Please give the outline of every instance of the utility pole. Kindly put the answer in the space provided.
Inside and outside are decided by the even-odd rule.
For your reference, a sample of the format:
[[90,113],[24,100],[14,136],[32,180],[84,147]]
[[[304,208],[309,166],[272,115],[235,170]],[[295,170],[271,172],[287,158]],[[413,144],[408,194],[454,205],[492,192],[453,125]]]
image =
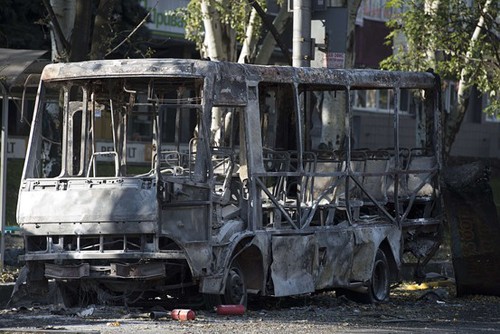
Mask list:
[[[293,11],[293,46],[292,65],[295,67],[311,67],[344,68],[353,66],[348,58],[347,41],[349,33],[348,29],[350,9],[359,7],[360,0],[351,1],[343,0],[288,0],[288,8]],[[316,41],[320,42],[316,45]]]
[[[345,0],[289,0],[289,10],[293,9],[293,46],[292,65],[296,67],[307,67],[346,68],[348,28],[349,1]],[[346,115],[346,93],[341,91],[337,92],[315,92],[314,107],[319,115],[319,119],[310,115],[313,128],[320,128],[320,134],[310,138],[312,147],[317,147],[324,145],[333,149],[343,148],[345,135],[351,136],[345,133],[345,124],[350,121],[351,115]],[[353,5],[359,6],[360,0],[354,0]]]
[[[295,67],[310,67],[311,60],[313,57],[313,52],[314,44],[311,39],[311,0],[289,0],[289,7],[293,9],[293,34],[292,57],[292,65]],[[291,2],[292,6],[290,6]]]

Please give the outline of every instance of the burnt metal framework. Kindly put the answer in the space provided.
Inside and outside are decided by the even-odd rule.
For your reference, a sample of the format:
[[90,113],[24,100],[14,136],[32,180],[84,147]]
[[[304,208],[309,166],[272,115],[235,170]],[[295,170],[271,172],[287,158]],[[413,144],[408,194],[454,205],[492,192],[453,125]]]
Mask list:
[[[437,176],[440,169],[439,95],[437,81],[433,74],[363,70],[335,70],[251,65],[193,60],[150,59],[146,60],[112,60],[48,65],[42,75],[19,197],[17,217],[25,236],[27,264],[32,284],[54,278],[66,287],[89,285],[129,297],[135,294],[187,293],[192,290],[233,303],[245,302],[247,293],[278,296],[307,293],[326,288],[367,288],[371,297],[385,300],[389,280],[396,280],[406,253],[425,264],[438,247],[441,222]],[[394,126],[390,147],[357,148],[353,140],[352,92],[361,89],[392,91],[394,111],[387,116]],[[401,147],[398,99],[402,90],[408,90],[419,103],[423,126],[417,128],[415,147]],[[317,111],[320,103],[346,125],[338,137],[341,147],[336,149],[319,141]],[[150,163],[137,166],[127,160],[131,142],[144,133],[149,143],[144,155]],[[137,119],[150,127],[142,134],[130,128]],[[374,272],[382,270],[384,281],[374,284]],[[98,140],[109,140],[109,148],[103,151],[97,145]]]

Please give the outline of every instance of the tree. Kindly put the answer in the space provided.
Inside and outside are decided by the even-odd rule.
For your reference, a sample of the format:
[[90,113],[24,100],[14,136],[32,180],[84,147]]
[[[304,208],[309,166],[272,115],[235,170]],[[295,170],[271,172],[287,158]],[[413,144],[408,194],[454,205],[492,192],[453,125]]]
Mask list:
[[[261,8],[266,2],[262,0],[252,0],[238,2],[227,0],[191,0],[187,9],[178,13],[186,23],[186,38],[195,42],[203,57],[215,60],[222,60],[268,64],[274,47],[279,44],[287,61],[291,58],[281,40],[281,36],[286,24],[291,17],[285,1],[277,1],[280,6],[280,11],[273,22],[268,22]],[[343,112],[331,113],[333,109],[341,111],[345,108],[345,99],[340,93],[334,102],[333,95],[326,94],[321,99],[320,111],[322,116],[322,142],[326,143],[334,149],[343,146],[342,140],[345,128]],[[343,6],[349,7],[348,30],[348,35],[346,39],[346,67],[352,67],[354,60],[354,35],[355,19],[361,0],[343,1]],[[230,116],[220,109],[214,108],[212,118],[212,134],[218,132],[225,117]],[[267,32],[260,45],[256,43],[262,31],[261,26],[263,22]],[[238,42],[242,45],[239,57],[236,52]]]
[[48,49],[53,48],[56,61],[76,61],[90,59],[134,57],[142,57],[150,55],[151,51],[147,46],[149,38],[149,30],[144,26],[142,21],[148,13],[140,4],[139,0],[128,1],[106,0],[43,0],[39,1],[21,0],[0,0],[0,46],[5,48],[24,49]]
[[[227,0],[191,0],[187,8],[180,10],[177,14],[182,17],[186,24],[186,32],[185,37],[194,42],[201,53],[202,57],[214,60],[238,61],[243,62],[251,57],[255,53],[256,41],[260,34],[261,21],[255,10],[249,2],[243,1],[239,2]],[[240,56],[236,53],[238,44],[244,45]],[[259,6],[266,1],[258,0]]]
[[42,0],[48,14],[44,22],[50,27],[52,41],[53,59],[57,61],[78,61],[90,59],[118,58],[129,57],[147,57],[151,52],[145,44],[149,36],[149,31],[143,24],[148,14],[138,1],[98,0],[91,1],[83,0]]
[[[266,16],[262,17],[262,7],[266,2],[262,0],[252,0],[239,2],[230,0],[191,0],[186,8],[176,12],[186,23],[186,30],[185,37],[195,43],[203,58],[208,58],[216,61],[249,62],[253,63],[258,56],[257,47],[257,41],[261,34],[262,19],[266,20]],[[218,144],[220,130],[223,124],[229,124],[229,120],[232,115],[230,111],[223,108],[212,108],[212,114],[211,131],[214,144]],[[281,33],[284,28],[283,22],[287,20],[290,15],[278,15],[275,22],[281,29]],[[268,63],[271,53],[267,52],[265,57],[259,57],[259,62]],[[273,49],[276,43],[269,42],[269,37],[266,42],[266,48]],[[242,45],[240,55],[237,51],[238,44]]]
[[498,98],[500,91],[500,23],[499,2],[492,0],[479,0],[471,2],[460,0],[391,0],[387,4],[400,12],[389,24],[394,31],[388,36],[390,40],[403,35],[406,43],[397,44],[393,55],[381,63],[382,67],[388,69],[417,70],[425,70],[432,68],[444,79],[458,81],[457,103],[445,114],[444,127],[444,148],[445,158],[449,155],[455,137],[459,130],[468,106],[472,87],[477,87],[479,91],[490,96],[491,103],[486,112],[499,112],[500,102]]

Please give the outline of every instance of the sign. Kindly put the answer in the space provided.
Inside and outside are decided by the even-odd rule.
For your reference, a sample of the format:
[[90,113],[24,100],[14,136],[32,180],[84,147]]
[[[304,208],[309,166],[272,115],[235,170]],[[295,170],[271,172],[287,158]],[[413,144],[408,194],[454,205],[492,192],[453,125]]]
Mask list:
[[8,138],[6,147],[7,153],[7,158],[24,159],[26,154],[27,140],[27,138],[15,138],[12,137]]
[[184,38],[185,30],[184,28],[185,24],[181,18],[174,15],[174,10],[181,8],[186,8],[190,0],[157,0],[159,1],[151,0],[141,0],[140,3],[148,12],[151,11],[150,18],[152,22],[146,23],[146,26],[152,31],[153,35],[168,37]]
[[[127,156],[126,158],[128,162],[141,162],[150,161],[150,156],[148,159],[145,155],[146,149],[145,144],[138,143],[136,144],[127,143]],[[109,142],[96,142],[96,152],[110,152],[114,151],[113,143]],[[97,160],[102,161],[114,161],[114,155],[106,155],[97,157]]]
[[326,63],[326,67],[329,68],[337,69],[341,69],[345,68],[345,53],[339,52],[327,52],[325,57]]

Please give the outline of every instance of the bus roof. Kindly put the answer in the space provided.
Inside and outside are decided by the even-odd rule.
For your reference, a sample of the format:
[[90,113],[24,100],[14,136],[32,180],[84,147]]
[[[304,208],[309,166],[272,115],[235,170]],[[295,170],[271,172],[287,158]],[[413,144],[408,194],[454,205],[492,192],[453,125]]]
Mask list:
[[99,78],[162,77],[168,76],[179,77],[211,77],[216,81],[222,79],[240,83],[248,81],[258,82],[262,81],[270,82],[326,85],[366,89],[390,87],[409,88],[432,88],[437,83],[433,74],[426,72],[407,72],[366,69],[351,69],[301,68],[285,66],[257,65],[186,59],[121,59],[119,60],[99,60],[69,63],[60,63],[47,65],[43,70],[41,78],[45,81],[54,81]]

